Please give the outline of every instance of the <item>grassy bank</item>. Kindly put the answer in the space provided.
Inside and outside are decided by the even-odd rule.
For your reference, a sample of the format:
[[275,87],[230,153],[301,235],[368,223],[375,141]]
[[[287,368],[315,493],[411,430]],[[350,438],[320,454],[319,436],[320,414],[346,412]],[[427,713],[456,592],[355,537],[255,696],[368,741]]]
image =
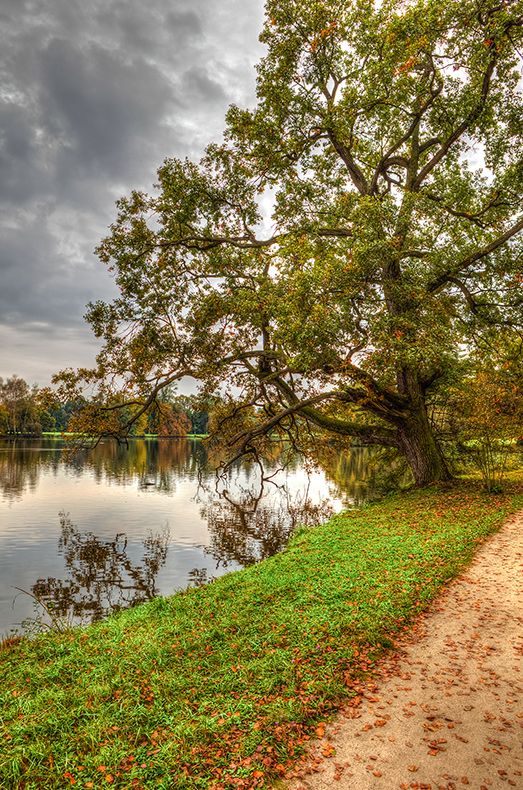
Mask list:
[[399,495],[357,511],[340,514],[321,527],[295,535],[287,552],[248,569],[224,577],[205,588],[195,589],[130,610],[83,631],[42,636],[32,643],[25,641],[0,653],[0,701],[3,729],[0,756],[0,787],[4,790],[69,788],[200,788],[259,787],[292,769],[314,729],[352,688],[354,678],[370,669],[373,653],[390,644],[395,634],[469,561],[478,543],[499,526],[507,512],[523,506],[523,488],[516,483],[508,494],[489,497],[471,482]]

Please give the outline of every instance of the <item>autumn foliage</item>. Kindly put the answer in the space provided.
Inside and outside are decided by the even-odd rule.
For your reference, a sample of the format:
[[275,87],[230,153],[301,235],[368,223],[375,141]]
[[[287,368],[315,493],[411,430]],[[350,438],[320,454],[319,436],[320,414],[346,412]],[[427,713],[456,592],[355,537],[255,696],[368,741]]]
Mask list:
[[118,201],[116,218],[97,253],[113,272],[122,294],[112,303],[92,302],[86,317],[104,344],[94,369],[64,372],[59,378],[64,396],[73,400],[83,388],[93,388],[99,411],[88,414],[92,432],[106,431],[104,412],[121,396],[121,436],[153,403],[161,390],[191,376],[206,396],[224,396],[224,413],[233,418],[250,411],[257,417],[222,435],[229,451],[255,453],[272,434],[299,442],[303,436],[319,435],[394,449],[405,457],[418,486],[450,478],[451,472],[429,414],[433,395],[452,371],[458,355],[479,347],[488,358],[493,334],[510,337],[522,323],[521,270],[523,215],[523,95],[521,89],[522,14],[520,1],[368,0],[268,0],[261,39],[267,50],[258,67],[258,105],[252,109],[229,108],[223,142],[209,145],[200,163],[167,158],[159,169],[155,193],[134,192]]

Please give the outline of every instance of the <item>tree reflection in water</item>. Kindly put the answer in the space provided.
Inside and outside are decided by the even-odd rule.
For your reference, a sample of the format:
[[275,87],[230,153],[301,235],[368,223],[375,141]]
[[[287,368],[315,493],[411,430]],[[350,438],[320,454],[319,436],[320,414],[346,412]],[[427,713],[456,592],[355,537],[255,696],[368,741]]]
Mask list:
[[113,541],[103,541],[90,532],[81,532],[72,524],[67,514],[60,513],[61,534],[57,550],[64,558],[69,577],[66,581],[54,578],[40,579],[30,588],[33,595],[44,602],[57,617],[78,621],[98,621],[113,612],[139,604],[157,596],[156,579],[160,568],[165,565],[168,550],[169,530],[165,529],[162,533],[152,534],[142,541],[143,555],[141,562],[135,563],[129,555],[127,537],[123,534],[118,534]]
[[[245,567],[259,562],[284,550],[297,526],[311,527],[323,523],[332,516],[334,509],[328,498],[316,503],[310,498],[308,488],[302,493],[293,494],[284,486],[278,485],[265,475],[261,466],[261,478],[257,486],[251,476],[251,490],[242,489],[236,484],[239,495],[234,498],[227,489],[222,489],[217,485],[213,494],[206,489],[208,502],[201,509],[202,518],[207,520],[210,543],[201,547],[205,554],[211,556],[216,562],[216,568],[235,564]],[[194,568],[189,574],[192,584],[198,587],[212,580],[205,569]]]
[[[259,504],[253,509],[250,502],[245,499],[235,502],[225,499],[215,501],[202,509],[202,514],[207,518],[211,544],[202,547],[205,554],[210,555],[217,561],[217,567],[235,563],[245,566],[254,564],[284,550],[290,538],[297,526],[314,526],[328,520],[334,511],[331,505],[326,501],[314,505],[308,498],[301,501],[299,497],[295,497],[293,502],[288,502],[277,507]],[[194,569],[193,583],[204,583],[208,580],[205,575],[200,579],[201,571]]]
[[[137,481],[142,490],[150,487],[159,492],[170,493],[175,491],[181,480],[197,480],[203,468],[206,481],[214,477],[214,468],[221,459],[210,453],[201,442],[187,439],[175,440],[138,439],[130,441],[128,446],[110,441],[100,443],[96,448],[63,455],[63,441],[58,439],[30,440],[23,439],[10,442],[0,439],[0,494],[8,501],[20,499],[27,490],[35,490],[42,474],[49,471],[56,476],[62,468],[69,474],[80,477],[89,469],[98,483],[125,486],[132,485]],[[354,448],[344,452],[335,446],[318,444],[314,453],[316,462],[335,487],[330,495],[339,496],[349,503],[360,504],[369,499],[378,469],[371,463],[376,451],[369,448]],[[290,454],[283,444],[275,443],[263,460],[269,471],[283,465],[290,473],[300,467],[303,459],[297,454]],[[255,475],[255,464],[247,458],[243,463],[246,483]]]
[[[43,453],[40,440],[20,439],[12,440],[0,440],[0,493],[5,500],[9,502],[20,500],[27,491],[36,491],[41,471]],[[45,459],[46,465],[55,471],[60,464],[61,452],[61,447],[56,448],[46,448]]]
[[201,442],[187,439],[136,439],[120,444],[111,440],[102,441],[96,448],[79,450],[68,456],[68,465],[77,470],[78,474],[83,474],[85,469],[90,469],[96,482],[126,486],[132,484],[138,479],[140,487],[154,486],[155,490],[167,493],[174,492],[180,479],[197,479],[199,468],[207,462],[206,451]]
[[377,489],[377,482],[383,470],[375,464],[376,449],[368,447],[356,447],[347,452],[342,452],[329,446],[319,445],[316,452],[317,462],[324,471],[326,476],[334,485],[331,495],[339,497],[349,506],[359,506],[372,499],[374,495],[379,496]]
[[248,458],[231,467],[217,480],[215,470],[221,461],[215,452],[194,440],[133,440],[127,447],[110,441],[63,457],[61,440],[45,439],[40,442],[26,440],[9,443],[0,441],[0,495],[9,503],[23,498],[28,490],[36,489],[40,477],[77,478],[87,475],[103,486],[138,487],[141,496],[171,495],[188,483],[200,486],[197,500],[209,534],[207,543],[198,547],[206,560],[187,574],[172,579],[170,590],[158,589],[158,571],[167,564],[169,532],[151,535],[142,541],[141,556],[123,533],[107,541],[90,531],[78,529],[65,514],[61,514],[58,552],[65,560],[66,578],[29,579],[26,586],[47,605],[51,604],[57,617],[78,620],[100,620],[112,612],[135,605],[188,583],[198,586],[210,582],[219,569],[245,567],[284,550],[296,526],[314,526],[327,520],[333,513],[332,499],[351,507],[371,497],[376,470],[371,464],[372,450],[358,448],[345,452],[336,445],[321,444],[316,447],[314,468],[322,470],[324,475],[320,496],[309,496],[302,457],[284,443],[276,443],[268,449],[262,466]]

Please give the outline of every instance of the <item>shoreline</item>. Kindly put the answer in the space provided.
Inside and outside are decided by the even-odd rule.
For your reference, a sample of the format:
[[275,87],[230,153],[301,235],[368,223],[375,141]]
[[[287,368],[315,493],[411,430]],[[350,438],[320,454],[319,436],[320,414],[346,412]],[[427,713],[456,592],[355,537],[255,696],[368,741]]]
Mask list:
[[285,552],[256,565],[220,578],[206,587],[190,589],[111,616],[108,620],[74,632],[45,635],[0,652],[3,679],[0,685],[7,737],[4,761],[0,767],[6,790],[23,787],[63,788],[65,771],[81,786],[106,788],[109,775],[115,787],[171,787],[175,778],[185,788],[258,787],[295,771],[319,725],[355,693],[355,683],[372,673],[372,667],[405,628],[471,560],[478,545],[499,528],[507,513],[523,506],[523,485],[514,483],[506,495],[488,496],[471,480],[398,494],[356,510],[342,512],[320,527],[296,532]]

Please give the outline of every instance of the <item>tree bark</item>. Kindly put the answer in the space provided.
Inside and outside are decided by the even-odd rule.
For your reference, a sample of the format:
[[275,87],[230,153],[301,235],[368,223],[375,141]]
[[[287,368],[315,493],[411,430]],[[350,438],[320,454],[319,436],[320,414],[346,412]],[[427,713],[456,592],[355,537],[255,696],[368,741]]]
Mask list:
[[399,448],[405,456],[413,474],[416,487],[421,487],[434,482],[451,480],[452,476],[449,470],[438,443],[433,434],[425,410],[420,414],[413,415],[403,425],[398,427],[398,444]]

